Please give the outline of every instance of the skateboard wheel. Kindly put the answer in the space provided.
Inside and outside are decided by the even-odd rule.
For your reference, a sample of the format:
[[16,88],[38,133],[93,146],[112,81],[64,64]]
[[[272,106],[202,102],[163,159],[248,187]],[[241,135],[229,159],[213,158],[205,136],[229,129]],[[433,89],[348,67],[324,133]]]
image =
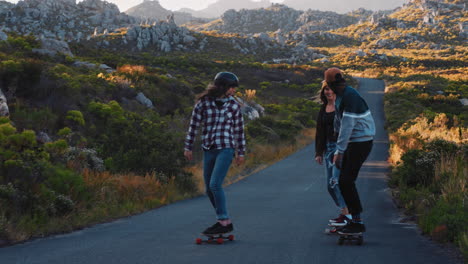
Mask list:
[[344,243],[344,238],[342,237],[340,237],[338,241],[338,245],[343,245]]
[[231,242],[232,241],[234,240],[234,235],[229,235],[228,238]]
[[364,240],[363,237],[359,237],[357,241],[357,245],[363,245]]
[[197,238],[195,242],[197,243],[195,244],[202,244],[202,239],[201,238]]
[[216,240],[218,244],[223,244],[224,241],[223,238],[219,238]]

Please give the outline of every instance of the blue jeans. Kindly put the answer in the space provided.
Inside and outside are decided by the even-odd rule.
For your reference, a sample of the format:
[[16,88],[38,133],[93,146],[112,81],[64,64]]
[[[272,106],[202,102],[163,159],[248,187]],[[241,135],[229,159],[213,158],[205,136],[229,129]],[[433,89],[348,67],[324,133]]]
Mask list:
[[230,148],[226,149],[220,149],[204,150],[204,177],[206,192],[213,206],[216,211],[217,219],[222,220],[229,219],[226,207],[226,203],[225,194],[222,185],[230,166],[234,156],[234,149]]
[[333,159],[336,148],[336,142],[327,142],[326,146],[326,150],[324,154],[324,160],[327,178],[327,189],[335,203],[340,209],[345,208],[346,204],[340,190],[339,183],[340,171],[333,163]]

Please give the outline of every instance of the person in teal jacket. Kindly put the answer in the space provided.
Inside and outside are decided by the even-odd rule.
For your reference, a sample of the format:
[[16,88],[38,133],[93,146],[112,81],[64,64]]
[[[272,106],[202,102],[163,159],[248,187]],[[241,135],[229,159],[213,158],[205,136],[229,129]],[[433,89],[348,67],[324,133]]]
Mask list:
[[339,232],[344,233],[359,233],[365,231],[365,227],[361,218],[362,208],[357,188],[355,183],[360,169],[371,151],[375,132],[375,124],[370,110],[367,104],[358,91],[347,85],[342,72],[337,68],[330,68],[325,71],[324,79],[328,86],[336,93],[337,97],[335,103],[336,112],[335,119],[334,128],[338,135],[335,153],[333,159],[334,164],[341,170],[339,180],[340,189],[349,211],[350,215],[347,216],[349,220],[347,225]]

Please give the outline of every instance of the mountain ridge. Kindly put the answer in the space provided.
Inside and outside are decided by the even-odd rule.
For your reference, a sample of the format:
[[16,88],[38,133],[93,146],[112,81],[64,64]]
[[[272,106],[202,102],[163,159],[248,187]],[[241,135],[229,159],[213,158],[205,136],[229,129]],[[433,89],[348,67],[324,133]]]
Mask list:
[[[285,0],[281,3],[283,4],[299,10],[309,10],[307,9],[326,11],[333,11],[339,13],[346,13],[361,8],[374,11],[385,10],[391,10],[402,6],[403,4],[408,2],[408,0],[390,0],[383,2],[385,3],[372,1],[362,0],[349,0],[344,3],[340,0],[317,1],[303,0]],[[332,8],[329,7],[332,6]]]
[[187,12],[175,11],[168,10],[161,6],[158,0],[145,0],[140,4],[130,8],[123,12],[129,15],[141,19],[142,21],[149,20],[165,20],[169,17],[173,15],[175,23],[179,25],[189,22],[195,21],[202,22],[206,22],[206,21],[195,17],[191,14]]
[[273,4],[268,0],[262,0],[257,2],[250,0],[239,0],[234,2],[229,0],[218,0],[218,1],[209,5],[205,8],[201,10],[194,10],[189,8],[185,8],[179,9],[180,12],[184,12],[189,13],[196,17],[207,18],[216,18],[222,15],[226,11],[230,9],[238,10],[245,9],[254,9],[258,8],[267,7]]

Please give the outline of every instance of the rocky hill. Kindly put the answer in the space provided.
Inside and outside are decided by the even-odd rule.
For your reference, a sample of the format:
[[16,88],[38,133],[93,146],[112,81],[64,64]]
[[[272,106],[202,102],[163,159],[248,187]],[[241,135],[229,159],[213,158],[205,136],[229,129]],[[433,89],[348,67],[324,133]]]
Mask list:
[[168,21],[160,21],[152,25],[131,26],[125,31],[117,31],[107,34],[103,34],[97,35],[88,41],[90,45],[99,48],[127,51],[143,51],[155,53],[161,52],[182,51],[196,53],[207,52],[231,54],[234,56],[237,54],[241,54],[257,56],[264,58],[264,61],[275,62],[294,63],[305,62],[325,56],[302,44],[288,45],[272,37],[265,33],[261,33],[244,35],[233,35],[228,38],[208,35],[193,32],[184,27],[178,27],[171,16]]
[[76,0],[25,0],[18,2],[15,6],[0,0],[0,27],[5,31],[10,31],[25,35],[30,34],[46,38],[65,40],[79,41],[85,39],[89,39],[94,32],[101,32],[127,26],[136,23],[136,19],[120,12],[116,5],[105,1],[97,0],[86,0],[76,3]]
[[[6,39],[5,31],[23,35],[31,34],[41,39],[42,48],[34,51],[45,54],[51,54],[62,53],[73,56],[67,43],[74,42],[88,43],[97,47],[104,47],[117,49],[121,46],[135,50],[141,50],[151,45],[156,50],[166,52],[177,50],[187,50],[195,39],[187,29],[179,27],[175,24],[174,15],[170,15],[162,21],[146,19],[143,23],[140,18],[136,18],[120,12],[116,5],[103,0],[85,0],[78,3],[74,0],[24,0],[15,5],[0,1],[0,39]],[[110,43],[116,43],[115,38],[119,38],[117,47],[110,47]],[[149,1],[143,4],[154,5],[159,3],[155,1]]]
[[[6,32],[13,32],[26,35],[33,34],[41,40],[41,48],[34,49],[35,52],[51,55],[61,53],[71,56],[73,55],[68,43],[80,43],[91,49],[103,49],[135,52],[144,51],[155,53],[164,53],[173,51],[194,52],[218,52],[223,49],[232,52],[264,57],[265,59],[292,63],[319,58],[324,56],[302,44],[287,45],[281,38],[271,37],[265,33],[258,33],[229,38],[209,36],[191,31],[185,27],[178,26],[175,21],[177,15],[171,14],[164,20],[148,19],[142,20],[120,12],[116,5],[100,0],[86,0],[78,3],[74,0],[24,0],[15,5],[3,3],[0,16],[0,38],[6,39]],[[293,30],[298,25],[289,17],[293,13],[296,20],[302,12],[289,9],[285,12],[278,10],[281,18],[275,17],[279,23],[273,29]],[[147,1],[143,4],[164,11],[157,1]],[[272,10],[288,8],[272,6]],[[226,13],[226,17],[236,11],[232,10]],[[215,45],[208,42],[219,43]]]
[[[208,52],[223,49],[255,56],[265,56],[265,61],[285,62],[292,63],[325,57],[310,47],[362,45],[369,48],[419,48],[424,47],[437,48],[466,40],[468,34],[466,4],[461,4],[456,0],[451,2],[441,1],[415,0],[395,11],[375,12],[361,9],[345,14],[312,10],[300,11],[276,3],[268,7],[250,10],[228,10],[219,19],[198,26],[182,27],[176,24],[177,14],[171,14],[160,6],[158,1],[147,1],[132,10],[138,10],[142,7],[153,8],[148,14],[166,15],[165,20],[153,18],[142,20],[120,12],[116,5],[100,0],[85,0],[78,3],[74,0],[26,0],[14,5],[0,0],[0,39],[5,39],[6,35],[1,31],[35,35],[41,38],[43,48],[35,50],[43,53],[60,52],[72,56],[66,42],[84,42],[93,47],[120,50],[162,52],[180,51],[193,52]],[[217,45],[210,44],[215,38]]]
[[198,19],[192,16],[192,14],[185,12],[175,12],[168,10],[161,6],[158,0],[144,0],[142,3],[127,10],[125,13],[131,16],[138,18],[147,23],[151,23],[151,21],[166,20],[169,16],[174,15],[174,20],[176,24],[181,25],[186,23],[195,21],[202,22],[207,22],[206,20]]
[[372,11],[360,9],[344,14],[311,10],[299,11],[283,5],[275,4],[270,7],[253,10],[228,10],[219,19],[206,24],[190,27],[197,31],[214,31],[222,33],[255,34],[266,32],[270,37],[283,44],[319,46],[354,45],[362,43],[370,48],[387,48],[424,47],[439,48],[443,45],[466,40],[468,33],[468,16],[466,10],[466,4],[461,4],[458,0],[447,1],[414,0],[395,10],[387,11]]
[[181,51],[191,49],[196,49],[195,45],[199,42],[187,28],[177,26],[172,15],[167,20],[155,22],[150,25],[146,24],[142,25],[134,25],[129,27],[122,31],[117,31],[105,34],[97,35],[91,40],[96,43],[98,47],[111,48],[119,48],[132,51],[138,51],[150,49],[154,51],[168,52],[176,50]]
[[279,30],[288,31],[295,30],[298,26],[297,20],[302,13],[303,12],[295,10],[283,5],[274,4],[270,7],[252,10],[243,9],[239,11],[232,9],[225,12],[221,17],[221,18],[208,24],[200,26],[196,29],[210,31],[214,30],[223,33],[250,33],[271,32]]
[[218,19],[204,25],[192,26],[190,28],[196,31],[215,31],[221,33],[236,33],[248,35],[257,34],[267,35],[275,40],[282,45],[290,43],[301,46],[307,45],[318,46],[338,45],[352,42],[347,36],[339,35],[328,32],[328,31],[345,27],[367,20],[374,12],[361,9],[355,11],[344,15],[333,12],[315,11],[317,10],[299,11],[280,4],[274,4],[267,8],[262,8],[254,10],[228,10]]
[[329,11],[340,13],[345,13],[350,12],[359,8],[363,8],[369,10],[377,11],[382,10],[391,10],[408,2],[408,0],[393,0],[384,2],[380,1],[356,0],[349,0],[345,1],[339,0],[317,1],[303,0],[284,0],[282,4],[289,6],[298,10],[306,10],[310,9],[314,10]]
[[204,25],[193,27],[193,29],[200,31],[211,31],[213,30],[224,33],[248,33],[273,32],[277,31],[286,32],[299,32],[324,31],[345,27],[356,23],[372,14],[372,12],[363,10],[351,14],[341,15],[334,12],[327,12],[310,10],[306,11],[299,11],[280,4],[273,4],[271,7],[252,10],[244,10],[236,11],[232,9],[225,12],[220,19],[211,22]]
[[14,7],[14,4],[10,3],[11,2],[2,1],[0,0],[0,14],[7,12],[9,10]]
[[457,43],[466,42],[468,29],[468,14],[466,10],[466,4],[462,4],[458,1],[453,1],[449,2],[445,1],[414,0],[403,7],[390,14],[380,13],[376,13],[371,16],[368,21],[337,30],[336,33],[344,35],[363,43],[367,46],[373,48],[434,48],[439,49],[443,47],[448,47],[452,44]]

